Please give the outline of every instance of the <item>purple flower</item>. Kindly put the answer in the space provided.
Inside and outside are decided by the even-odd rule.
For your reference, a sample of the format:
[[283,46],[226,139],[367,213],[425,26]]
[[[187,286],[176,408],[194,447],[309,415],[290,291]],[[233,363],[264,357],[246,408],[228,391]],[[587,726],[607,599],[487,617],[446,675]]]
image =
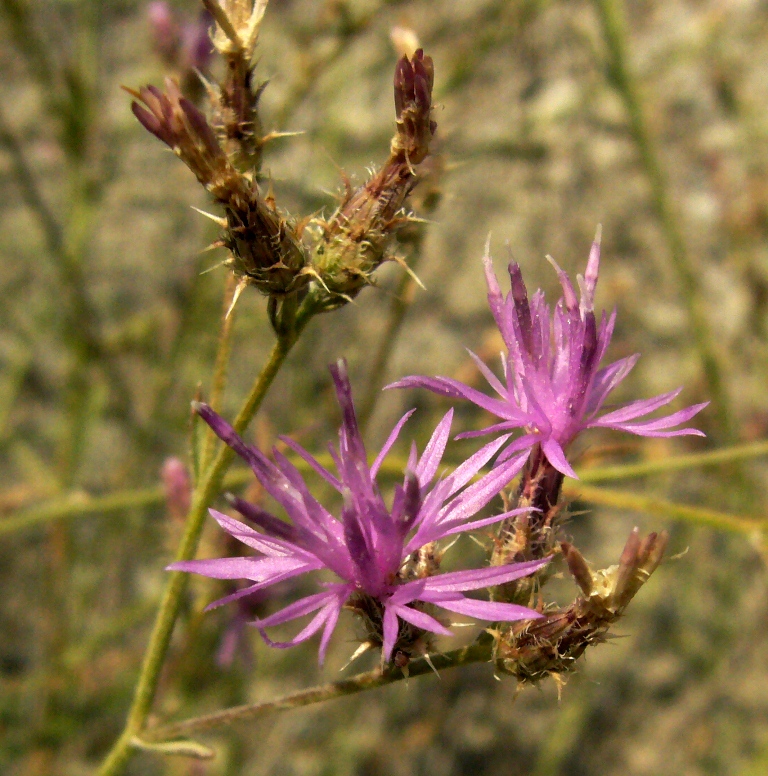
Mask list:
[[[342,581],[323,584],[321,591],[300,599],[272,615],[253,622],[270,646],[287,647],[303,642],[322,629],[319,657],[321,664],[343,605],[365,598],[367,609],[377,613],[375,640],[382,645],[383,660],[390,660],[402,630],[412,626],[421,632],[451,635],[446,626],[426,611],[430,605],[485,620],[506,621],[535,618],[540,615],[524,606],[472,599],[463,592],[497,585],[528,575],[544,565],[549,559],[413,578],[403,571],[405,562],[423,547],[456,533],[486,526],[525,510],[520,509],[483,519],[471,520],[522,468],[526,455],[517,455],[471,484],[471,480],[508,440],[506,435],[486,445],[447,476],[433,483],[449,437],[453,411],[449,411],[438,425],[420,458],[412,447],[403,483],[395,487],[391,507],[384,502],[376,480],[380,466],[413,411],[408,412],[396,425],[372,465],[370,466],[355,415],[345,361],[331,368],[342,416],[338,450],[330,449],[339,476],[332,474],[297,443],[285,438],[284,442],[344,497],[340,519],[335,518],[310,493],[299,471],[278,451],[273,451],[274,463],[256,448],[246,445],[233,429],[206,404],[195,408],[216,434],[248,463],[267,492],[282,506],[292,523],[285,522],[260,508],[233,496],[229,502],[260,531],[216,511],[209,512],[227,532],[259,553],[257,557],[236,557],[173,563],[168,569],[192,572],[219,579],[247,579],[254,583],[209,605],[214,607],[311,571],[329,569]],[[274,642],[263,630],[314,613],[310,622],[289,642]]]
[[209,13],[203,10],[194,22],[186,22],[180,23],[168,2],[158,0],[147,4],[147,16],[154,39],[155,49],[165,63],[182,71],[206,71],[212,57],[213,47],[210,36],[212,19]]
[[500,462],[538,444],[554,468],[566,476],[577,477],[565,456],[565,450],[581,430],[597,427],[617,429],[643,436],[659,437],[704,434],[693,428],[672,428],[687,422],[709,403],[698,404],[660,418],[639,420],[653,411],[671,402],[682,389],[632,403],[600,415],[608,394],[629,374],[640,355],[635,354],[599,369],[613,333],[616,315],[615,309],[608,317],[604,311],[598,327],[594,310],[594,296],[600,261],[599,230],[589,256],[585,276],[578,275],[579,299],[567,274],[549,257],[558,274],[563,293],[552,315],[540,289],[529,299],[518,263],[509,263],[511,292],[504,298],[493,269],[488,242],[484,258],[489,304],[508,351],[506,358],[502,357],[503,383],[474,353],[470,355],[499,398],[492,397],[450,378],[411,376],[391,384],[388,388],[422,387],[447,397],[467,399],[502,420],[483,430],[459,435],[467,437],[522,428],[526,431],[499,455]]

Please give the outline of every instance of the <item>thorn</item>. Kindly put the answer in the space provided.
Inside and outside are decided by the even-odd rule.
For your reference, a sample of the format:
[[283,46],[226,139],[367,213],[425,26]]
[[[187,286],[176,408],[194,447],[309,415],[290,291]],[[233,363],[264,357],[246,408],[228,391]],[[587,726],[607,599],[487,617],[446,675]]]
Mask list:
[[285,132],[273,131],[261,137],[259,141],[259,145],[264,145],[273,140],[285,137],[292,137],[304,135],[307,131],[286,131]]
[[[327,286],[318,272],[314,268],[310,267],[304,267],[299,274],[304,275],[308,275],[314,278],[330,296],[332,293]],[[348,301],[352,301],[349,298]]]
[[345,664],[339,669],[340,672],[345,670],[352,663],[359,657],[369,650],[374,647],[373,643],[369,641],[361,643]]
[[429,654],[425,653],[423,657],[425,661],[429,666],[436,676],[441,679],[440,675],[433,663]]
[[479,538],[471,534],[469,534],[469,538],[478,546],[484,550],[488,549],[485,544],[482,543]]
[[686,547],[685,549],[675,555],[671,556],[666,560],[670,561],[675,561],[679,560],[688,554],[690,547]]
[[221,227],[225,229],[228,225],[228,222],[222,217],[209,213],[198,208],[192,205],[191,208],[200,214],[208,218]]
[[[217,240],[212,243],[201,250],[200,253],[201,254],[223,247],[227,247],[227,244],[221,240]],[[230,259],[225,259],[222,263],[226,263]],[[219,264],[215,266],[220,266]]]
[[228,260],[224,260],[200,272],[200,275],[204,275],[217,269],[227,264]]
[[411,278],[421,289],[425,291],[427,290],[425,286],[415,273],[401,257],[394,255],[389,259],[399,264],[406,272]]
[[247,278],[242,278],[235,289],[233,296],[232,301],[226,314],[224,319],[228,319],[232,312],[241,294],[244,289],[248,284]]
[[218,90],[214,86],[204,75],[198,68],[193,68],[193,71],[203,85],[207,94],[209,99],[214,105],[218,102],[219,96]]

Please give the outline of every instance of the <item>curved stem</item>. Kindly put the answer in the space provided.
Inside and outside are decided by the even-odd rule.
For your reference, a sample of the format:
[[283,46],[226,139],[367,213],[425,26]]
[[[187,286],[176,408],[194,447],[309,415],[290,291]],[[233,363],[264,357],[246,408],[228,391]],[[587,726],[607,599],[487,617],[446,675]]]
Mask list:
[[[184,572],[171,572],[168,580],[141,668],[126,726],[99,770],[99,776],[114,776],[122,771],[130,756],[134,738],[142,730],[152,706],[161,671],[189,577]],[[235,454],[228,446],[221,446],[211,465],[203,472],[193,497],[193,502],[186,520],[185,530],[175,557],[176,561],[191,559],[195,554],[209,504],[221,488],[224,475]],[[312,310],[308,305],[297,317],[291,334],[278,337],[268,360],[257,379],[232,425],[241,434],[252,419],[300,333],[312,315]]]

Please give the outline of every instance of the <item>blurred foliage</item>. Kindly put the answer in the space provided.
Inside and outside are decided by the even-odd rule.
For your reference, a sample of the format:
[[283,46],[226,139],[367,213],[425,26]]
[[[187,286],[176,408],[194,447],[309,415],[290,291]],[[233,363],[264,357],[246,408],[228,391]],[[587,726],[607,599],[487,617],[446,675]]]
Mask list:
[[[498,260],[507,239],[529,282],[555,293],[556,277],[542,257],[549,252],[569,271],[582,270],[597,221],[604,227],[601,306],[620,308],[611,356],[644,353],[617,400],[646,396],[685,384],[685,405],[710,397],[695,309],[702,318],[722,389],[717,406],[700,421],[717,441],[763,439],[768,429],[768,120],[764,57],[768,47],[768,7],[763,1],[627,1],[626,62],[637,94],[628,102],[599,10],[608,2],[528,0],[271,0],[261,36],[259,74],[270,81],[261,102],[265,130],[304,132],[270,144],[264,162],[280,201],[297,214],[332,209],[341,171],[362,181],[366,165],[386,159],[392,127],[393,27],[413,29],[434,61],[441,175],[417,188],[415,209],[431,221],[419,234],[405,233],[399,252],[414,262],[428,291],[416,290],[393,265],[347,308],[314,321],[291,355],[251,432],[262,447],[284,433],[319,451],[337,426],[326,364],[344,354],[366,413],[372,446],[407,405],[420,407],[410,432],[423,442],[446,404],[427,394],[379,393],[380,385],[403,374],[429,373],[476,379],[464,346],[492,359],[501,346],[487,310],[479,258],[489,230]],[[187,458],[190,398],[210,393],[226,275],[216,252],[200,252],[217,234],[190,206],[207,207],[193,176],[134,120],[120,86],[160,82],[166,69],[153,48],[145,4],[128,0],[0,0],[0,253],[0,521],[66,503],[70,519],[0,534],[0,771],[15,776],[91,773],[119,733],[180,526],[157,499],[160,468],[169,455]],[[759,774],[768,760],[768,587],[761,552],[744,537],[689,523],[672,525],[673,552],[689,551],[661,569],[631,608],[622,639],[594,651],[559,696],[555,685],[521,693],[480,665],[236,727],[212,738],[219,755],[207,764],[143,753],[132,760],[130,774],[572,774]],[[323,673],[310,646],[271,651],[246,632],[231,666],[215,662],[234,611],[200,612],[221,591],[210,581],[195,580],[175,635],[155,709],[162,720],[260,699],[333,677],[354,649],[352,630],[337,639]],[[765,515],[766,467],[750,460],[701,470],[643,471],[627,486],[648,497],[757,519]],[[571,529],[581,549],[598,565],[613,562],[636,520],[646,531],[667,527],[665,520],[579,499],[575,484]],[[233,414],[272,346],[264,299],[253,291],[238,302],[224,415]],[[670,454],[704,450],[700,441],[627,439],[593,434],[580,449],[577,465],[661,461]],[[125,502],[77,515],[78,502],[127,493]],[[640,111],[660,178],[656,181],[631,111]],[[226,552],[221,535],[206,531],[201,556]],[[483,422],[474,407],[459,405],[456,414],[463,429]],[[681,280],[674,240],[682,244],[692,286]],[[180,15],[195,18],[199,7],[188,0],[173,4]]]

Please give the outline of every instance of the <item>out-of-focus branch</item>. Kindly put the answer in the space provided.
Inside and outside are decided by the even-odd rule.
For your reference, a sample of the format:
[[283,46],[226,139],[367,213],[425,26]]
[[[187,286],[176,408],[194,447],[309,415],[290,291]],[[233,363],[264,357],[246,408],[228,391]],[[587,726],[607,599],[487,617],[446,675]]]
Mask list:
[[632,71],[629,59],[627,27],[624,16],[622,0],[594,0],[608,55],[607,69],[609,80],[621,97],[627,113],[631,133],[637,147],[642,165],[651,186],[653,207],[660,222],[673,267],[680,285],[692,331],[716,414],[719,432],[725,440],[733,439],[735,434],[727,388],[723,376],[725,369],[715,344],[697,269],[689,254],[678,218],[672,203],[667,176],[654,139],[648,127],[641,91]]
[[[768,442],[746,444],[700,454],[668,457],[662,461],[603,468],[587,469],[580,473],[580,481],[565,481],[564,492],[571,498],[578,497],[593,503],[661,515],[673,519],[750,534],[763,529],[763,520],[757,516],[747,517],[693,507],[625,491],[615,491],[589,486],[588,483],[606,480],[628,479],[672,471],[680,471],[760,457],[768,455]],[[159,487],[121,491],[100,497],[92,497],[83,493],[70,493],[0,520],[0,536],[54,521],[109,514],[130,509],[156,507],[164,502],[164,490]],[[254,480],[250,469],[234,469],[223,480],[224,487],[236,489]],[[382,464],[380,470],[381,475],[401,476],[407,461],[391,454]],[[323,466],[332,466],[330,455],[319,454],[315,457]],[[290,458],[301,472],[308,471],[307,464],[302,459]]]

